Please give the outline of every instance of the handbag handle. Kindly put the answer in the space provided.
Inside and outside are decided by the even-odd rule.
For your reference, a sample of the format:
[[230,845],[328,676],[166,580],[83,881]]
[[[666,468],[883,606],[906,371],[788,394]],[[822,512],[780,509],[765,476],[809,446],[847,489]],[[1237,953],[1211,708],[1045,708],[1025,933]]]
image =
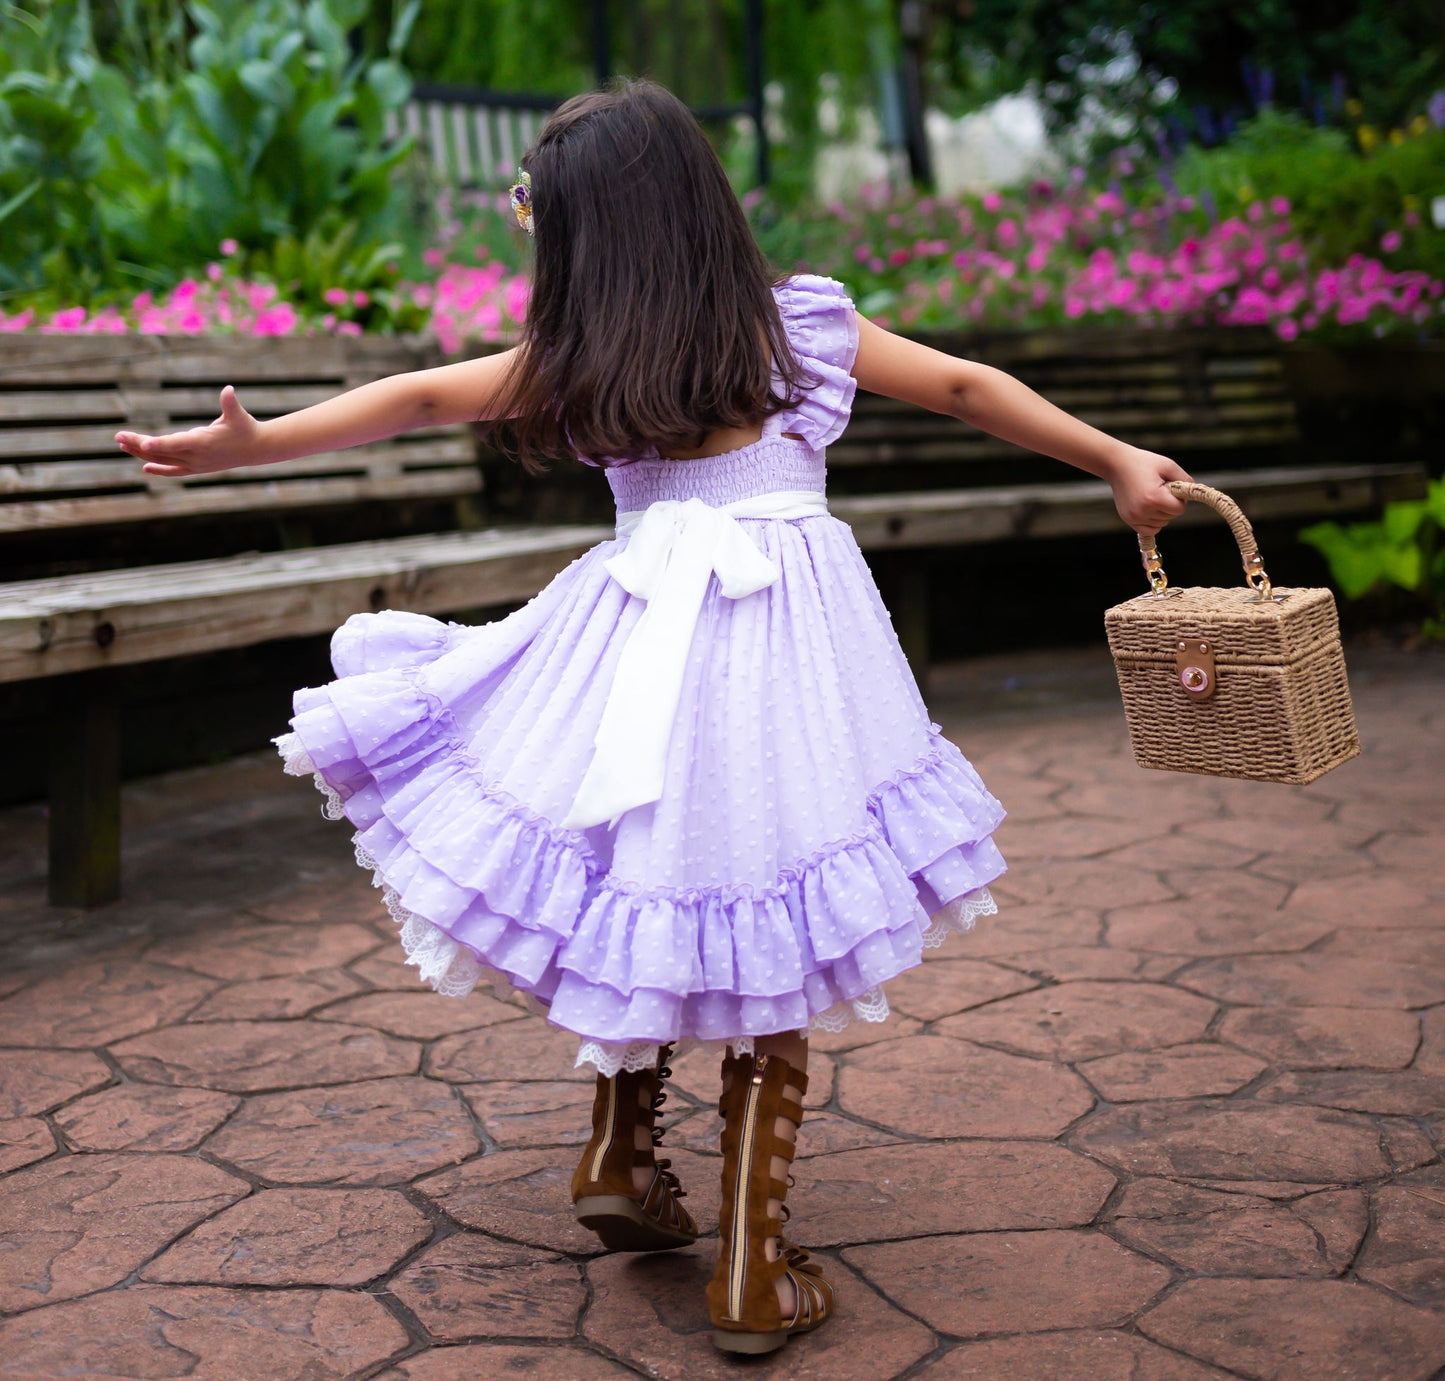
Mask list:
[[[1256,592],[1258,603],[1284,597],[1273,595],[1271,582],[1265,570],[1250,523],[1236,502],[1220,490],[1197,481],[1167,481],[1167,487],[1172,494],[1183,500],[1203,503],[1211,507],[1226,521],[1239,548],[1247,587]],[[1155,539],[1156,535],[1137,534],[1142,559],[1153,596],[1159,598],[1177,591],[1171,591],[1159,555]]]

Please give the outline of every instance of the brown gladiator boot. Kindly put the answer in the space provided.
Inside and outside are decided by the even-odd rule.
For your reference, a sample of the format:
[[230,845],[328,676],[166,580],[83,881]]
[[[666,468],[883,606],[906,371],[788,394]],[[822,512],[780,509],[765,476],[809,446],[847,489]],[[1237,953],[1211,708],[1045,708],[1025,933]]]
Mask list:
[[[789,1212],[784,1204],[781,1218],[769,1215],[769,1199],[782,1203],[791,1182],[772,1178],[772,1157],[792,1162],[794,1143],[776,1133],[775,1121],[780,1116],[799,1128],[802,1118],[801,1096],[806,1093],[807,1076],[774,1054],[726,1058],[723,1067],[725,1086],[718,1111],[724,1117],[722,1202],[719,1217],[720,1247],[717,1267],[707,1293],[716,1346],[726,1351],[757,1354],[777,1350],[793,1334],[811,1330],[826,1321],[833,1311],[833,1288],[805,1250],[783,1240],[782,1231]],[[776,1287],[785,1276],[791,1283],[797,1300],[790,1318],[783,1315]],[[768,1259],[768,1240],[777,1238],[776,1258]],[[788,1085],[799,1092],[797,1100],[784,1092]]]
[[[666,1098],[663,1082],[672,1074],[665,1061],[671,1057],[671,1046],[660,1047],[657,1071],[621,1072],[610,1078],[598,1074],[592,1119],[592,1133],[570,1187],[579,1222],[597,1234],[608,1249],[624,1251],[658,1251],[689,1245],[697,1238],[698,1226],[678,1201],[684,1194],[668,1160],[655,1158],[663,1133],[656,1120]],[[637,1189],[633,1167],[650,1168],[653,1172],[646,1191]],[[638,1145],[637,1129],[643,1129],[644,1145]]]

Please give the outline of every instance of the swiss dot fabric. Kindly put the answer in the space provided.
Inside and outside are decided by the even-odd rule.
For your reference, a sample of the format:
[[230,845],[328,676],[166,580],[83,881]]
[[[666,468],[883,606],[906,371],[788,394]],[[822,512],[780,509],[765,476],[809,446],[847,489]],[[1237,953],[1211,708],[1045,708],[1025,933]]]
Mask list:
[[[624,592],[602,566],[626,539],[605,541],[573,563],[521,610],[488,626],[464,627],[394,610],[353,616],[332,639],[335,682],[296,693],[291,733],[278,740],[292,770],[311,771],[356,829],[357,855],[373,868],[406,932],[408,952],[441,991],[460,992],[490,969],[544,1005],[551,1021],[579,1035],[587,1060],[614,1068],[638,1043],[749,1038],[807,1027],[848,1003],[872,1017],[881,985],[919,962],[932,916],[992,910],[986,886],[1006,869],[991,836],[1006,812],[962,754],[931,722],[851,529],[831,516],[741,520],[748,535],[783,570],[780,582],[740,600],[723,598],[713,578],[691,646],[660,801],[625,813],[615,830],[560,828],[586,767],[614,665],[644,605]],[[768,422],[758,443],[724,455],[684,462],[645,458],[606,469],[620,510],[695,496],[715,505],[778,490],[824,490],[824,447],[843,431],[853,397],[857,326],[852,302],[833,280],[801,275],[775,290],[787,332],[818,386]]]

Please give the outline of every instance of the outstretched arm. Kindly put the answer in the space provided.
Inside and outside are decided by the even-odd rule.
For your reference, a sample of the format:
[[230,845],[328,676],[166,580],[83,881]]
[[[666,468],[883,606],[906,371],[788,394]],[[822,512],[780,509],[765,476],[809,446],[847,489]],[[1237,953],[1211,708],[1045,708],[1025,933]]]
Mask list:
[[122,430],[115,438],[121,449],[145,462],[143,469],[150,474],[178,477],[277,462],[358,445],[414,429],[493,417],[492,405],[515,358],[515,350],[430,369],[394,375],[358,387],[310,407],[272,419],[258,421],[245,410],[229,384],[220,393],[220,416],[210,425],[154,437]]
[[859,316],[859,346],[853,374],[861,388],[957,417],[991,434],[1072,465],[1110,482],[1121,519],[1138,532],[1152,535],[1187,507],[1164,487],[1169,480],[1187,480],[1191,477],[1172,459],[1124,443],[1062,411],[1012,376],[989,366],[960,359],[889,332]]

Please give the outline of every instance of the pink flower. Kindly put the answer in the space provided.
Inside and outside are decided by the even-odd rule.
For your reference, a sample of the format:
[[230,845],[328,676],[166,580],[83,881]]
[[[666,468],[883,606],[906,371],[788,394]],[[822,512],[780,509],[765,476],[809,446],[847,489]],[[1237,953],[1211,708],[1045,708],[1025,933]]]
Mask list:
[[347,290],[339,287],[325,289],[321,295],[323,302],[331,306],[344,307],[348,305],[350,298]]
[[422,259],[424,264],[432,268],[440,268],[444,262],[443,252],[439,248],[431,247],[422,252]]
[[363,334],[363,329],[359,323],[352,321],[344,321],[339,323],[336,329],[338,335],[343,336],[359,336]]
[[1003,200],[1001,195],[995,191],[988,191],[981,199],[981,204],[984,210],[990,213],[995,213],[1001,208]]
[[230,257],[236,254],[239,249],[239,245],[236,239],[228,237],[222,240],[219,245],[219,251],[223,257]]
[[367,292],[363,290],[356,290],[352,296],[352,301],[355,306],[360,307],[364,307],[368,306],[370,302],[370,298]]
[[[258,336],[279,336],[291,334],[295,330],[298,320],[296,313],[289,303],[281,302],[258,313],[252,326],[252,334]],[[344,331],[345,326],[350,323],[342,323],[338,330]],[[356,334],[361,332],[358,325]]]
[[1291,210],[1291,204],[1288,199],[1282,196],[1275,196],[1270,200],[1269,209],[1278,219],[1288,216]]
[[888,264],[892,267],[899,268],[907,265],[913,259],[909,250],[902,248],[891,250],[888,256]]
[[525,317],[531,289],[529,280],[518,274],[507,283],[503,296],[503,305],[507,313],[514,321],[521,322]]
[[1402,243],[1402,237],[1399,231],[1393,229],[1386,232],[1381,238],[1380,245],[1383,252],[1392,253],[1398,250]]
[[1286,341],[1292,341],[1296,339],[1299,333],[1299,326],[1293,319],[1285,317],[1277,322],[1275,329],[1280,338]]
[[60,333],[69,333],[78,332],[85,322],[88,314],[84,307],[75,307],[55,312],[50,318],[48,326],[51,330]]

